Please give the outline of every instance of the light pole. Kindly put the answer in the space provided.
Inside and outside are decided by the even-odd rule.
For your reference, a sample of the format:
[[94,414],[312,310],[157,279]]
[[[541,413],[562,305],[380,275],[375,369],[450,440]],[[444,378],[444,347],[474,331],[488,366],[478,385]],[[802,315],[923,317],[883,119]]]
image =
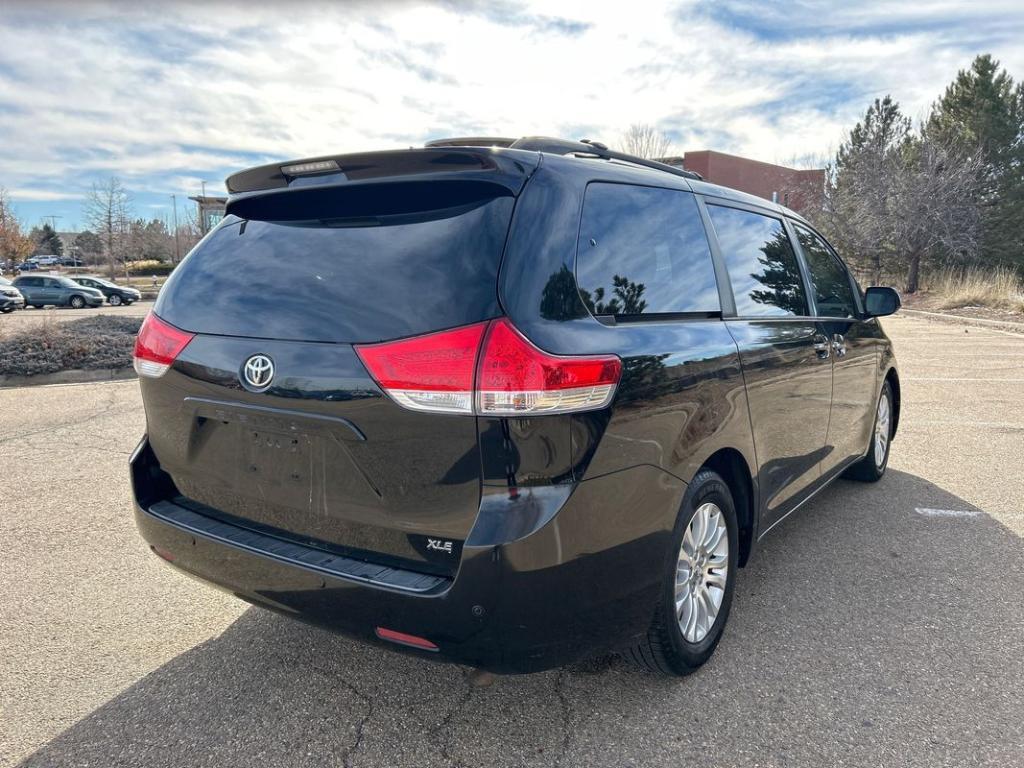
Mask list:
[[172,193],[173,209],[174,237],[175,239],[175,265],[180,259],[180,248],[176,200],[176,195]]

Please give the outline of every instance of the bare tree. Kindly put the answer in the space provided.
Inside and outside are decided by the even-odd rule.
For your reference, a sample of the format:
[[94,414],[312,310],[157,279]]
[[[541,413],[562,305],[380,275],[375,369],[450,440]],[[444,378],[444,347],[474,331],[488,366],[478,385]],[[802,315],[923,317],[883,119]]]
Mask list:
[[4,262],[9,260],[16,263],[22,261],[30,255],[34,245],[31,239],[22,232],[21,225],[13,210],[6,190],[0,186],[0,266]]
[[902,115],[898,104],[888,97],[876,101],[840,148],[835,161],[829,168],[824,216],[831,235],[860,269],[870,272],[871,280],[879,283],[885,274],[898,270],[904,274],[907,293],[918,291],[922,264],[929,260],[964,260],[977,257],[980,232],[979,154],[976,149],[912,130],[911,121]]
[[895,176],[894,213],[891,224],[893,238],[904,258],[906,271],[906,292],[913,293],[919,289],[922,260],[940,258],[962,261],[977,257],[980,250],[982,225],[981,188],[982,162],[981,153],[948,140],[944,142],[926,134],[914,142],[905,154]]
[[86,201],[85,216],[91,230],[97,234],[103,242],[108,264],[110,278],[116,277],[116,264],[119,257],[123,259],[128,232],[131,210],[130,200],[127,192],[117,177],[112,177],[102,184],[94,183],[91,191]]
[[672,148],[671,141],[667,135],[650,124],[633,124],[623,135],[620,141],[621,151],[643,158],[652,159],[661,159],[670,155]]

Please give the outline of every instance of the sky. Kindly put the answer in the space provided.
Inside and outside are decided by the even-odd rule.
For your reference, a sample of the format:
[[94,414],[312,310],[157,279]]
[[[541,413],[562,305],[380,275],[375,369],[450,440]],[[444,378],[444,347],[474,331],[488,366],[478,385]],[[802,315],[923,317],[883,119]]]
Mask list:
[[119,3],[4,0],[0,8],[0,186],[6,188],[19,217],[31,227],[50,215],[60,231],[84,227],[83,201],[93,184],[117,176],[129,191],[136,217],[169,219],[175,194],[180,217],[205,184],[206,193],[224,193],[223,178],[253,164],[327,154],[415,146],[434,138],[470,135],[542,135],[598,139],[614,146],[631,123],[650,123],[668,134],[676,151],[712,149],[774,162],[808,165],[827,159],[874,98],[892,94],[912,117],[920,118],[955,75],[979,53],[992,53],[1018,80],[1024,77],[1024,2],[947,2],[943,0],[892,3],[811,0],[690,2],[513,2],[285,2]]

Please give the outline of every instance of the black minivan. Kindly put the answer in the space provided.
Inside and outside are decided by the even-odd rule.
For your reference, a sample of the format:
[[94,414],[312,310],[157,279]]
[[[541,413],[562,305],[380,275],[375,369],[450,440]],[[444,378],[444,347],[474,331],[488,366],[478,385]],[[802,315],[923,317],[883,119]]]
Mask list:
[[170,276],[139,335],[135,355],[149,426],[130,462],[138,526],[154,553],[185,571],[258,605],[363,638],[505,674],[547,669],[598,652],[623,650],[640,664],[667,674],[687,674],[711,656],[727,620],[736,576],[761,538],[829,482],[842,475],[872,482],[883,476],[899,418],[900,386],[892,347],[876,318],[896,311],[900,297],[890,288],[861,289],[827,241],[802,217],[769,201],[703,182],[696,174],[611,151],[599,143],[532,139],[447,141],[421,149],[342,155],[253,168],[230,177],[227,214]]

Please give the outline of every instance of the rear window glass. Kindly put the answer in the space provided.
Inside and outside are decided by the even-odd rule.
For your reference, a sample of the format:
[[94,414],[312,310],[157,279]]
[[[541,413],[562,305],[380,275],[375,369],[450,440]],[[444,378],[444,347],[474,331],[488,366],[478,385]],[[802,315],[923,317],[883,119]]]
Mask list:
[[591,183],[586,191],[577,250],[577,281],[581,296],[591,313],[598,315],[632,315],[658,313],[713,313],[721,310],[711,253],[693,193],[666,189],[607,183]]
[[748,211],[708,204],[708,209],[730,277],[738,316],[806,316],[808,312],[806,295],[795,253],[781,220]]
[[[193,332],[249,337],[330,342],[366,342],[397,338],[475,322],[498,314],[496,277],[514,203],[510,196],[457,200],[457,205],[429,210],[413,210],[431,203],[430,199],[404,199],[400,208],[393,201],[404,197],[398,184],[391,187],[388,214],[376,216],[364,200],[353,208],[353,190],[335,201],[323,191],[305,208],[323,219],[244,220],[232,215],[199,245],[172,274],[159,297],[154,311],[172,324]],[[267,199],[258,209],[262,216],[274,216],[273,199]],[[295,216],[294,196],[281,207],[281,216]],[[453,203],[453,197],[434,195],[435,203]]]

